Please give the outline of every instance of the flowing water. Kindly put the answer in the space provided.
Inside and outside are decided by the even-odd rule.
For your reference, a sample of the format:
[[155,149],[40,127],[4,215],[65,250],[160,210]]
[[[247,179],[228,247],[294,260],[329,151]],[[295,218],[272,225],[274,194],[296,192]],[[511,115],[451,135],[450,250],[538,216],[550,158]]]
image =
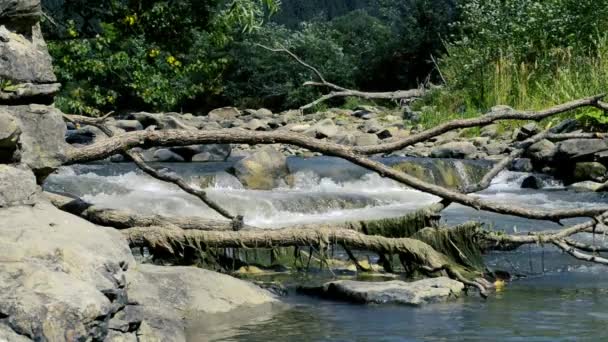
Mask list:
[[[484,301],[475,296],[465,297],[455,303],[431,305],[419,308],[396,306],[353,305],[292,295],[284,300],[291,304],[288,308],[264,308],[259,312],[246,310],[224,318],[193,318],[191,332],[191,341],[223,340],[232,341],[449,341],[457,340],[488,341],[599,341],[608,339],[608,277],[607,268],[578,261],[549,246],[525,246],[515,251],[491,253],[485,257],[489,267],[508,271],[522,277],[508,285],[506,289]],[[244,190],[239,182],[224,171],[232,162],[216,163],[162,164],[196,184],[205,184],[209,195],[232,212],[243,213],[248,224],[262,227],[275,228],[291,224],[395,217],[435,202],[437,198],[405,187],[337,159],[323,157],[310,159],[289,159],[289,167],[295,175],[294,186],[267,191]],[[45,186],[50,190],[70,193],[103,207],[135,210],[141,213],[217,217],[195,199],[173,186],[157,181],[142,174],[129,164],[92,164],[64,168],[49,178]],[[538,192],[518,188],[526,174],[510,172],[504,172],[495,179],[490,188],[477,195],[489,200],[545,209],[587,207],[608,203],[608,198],[600,194],[567,192],[559,182],[545,178],[546,188]],[[447,224],[455,224],[471,220],[482,220],[489,228],[511,232],[522,232],[558,228],[556,224],[482,212],[452,204],[442,215]],[[454,161],[455,168],[463,183],[471,181],[465,165]],[[606,237],[583,234],[577,238],[603,244]],[[214,175],[210,182],[205,176],[204,175]],[[421,166],[431,161],[421,160]]]

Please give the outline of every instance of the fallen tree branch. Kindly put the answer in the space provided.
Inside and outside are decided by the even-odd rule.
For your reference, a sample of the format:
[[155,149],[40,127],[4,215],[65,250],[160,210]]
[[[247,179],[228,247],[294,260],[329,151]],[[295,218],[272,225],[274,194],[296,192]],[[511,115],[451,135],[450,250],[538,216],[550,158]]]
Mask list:
[[[221,220],[212,220],[199,217],[170,217],[158,215],[143,215],[127,211],[105,208],[101,208],[77,198],[73,198],[53,193],[45,192],[45,197],[49,199],[53,205],[59,209],[81,217],[91,222],[102,226],[111,227],[118,229],[124,229],[134,227],[163,226],[175,226],[187,230],[211,230],[216,231],[229,230],[233,229],[231,221]],[[252,227],[245,226],[243,229],[252,229]]]
[[125,133],[84,147],[68,151],[66,165],[102,159],[116,153],[136,147],[165,146],[180,146],[198,144],[234,143],[249,144],[272,144],[281,143],[294,145],[327,155],[339,157],[389,178],[418,190],[435,195],[443,199],[481,210],[533,219],[556,221],[567,218],[580,217],[593,217],[608,211],[608,207],[565,209],[546,211],[492,202],[441,187],[437,185],[425,182],[415,177],[394,169],[381,163],[359,155],[349,147],[308,137],[299,134],[278,132],[254,132],[235,129],[227,129],[214,131],[192,131],[176,130],[154,131],[141,131]]
[[523,112],[515,110],[511,111],[491,112],[476,118],[454,120],[394,142],[376,145],[355,147],[353,151],[364,154],[369,154],[386,153],[402,149],[420,142],[423,142],[442,134],[456,129],[465,128],[486,126],[500,120],[521,120],[538,121],[556,115],[584,107],[600,107],[600,101],[605,95],[603,94],[598,95],[567,102],[544,110]]
[[322,96],[318,99],[299,108],[302,111],[309,109],[321,103],[333,98],[342,97],[358,97],[366,99],[404,100],[424,96],[428,90],[423,88],[407,90],[401,90],[389,92],[366,92],[344,88],[333,83],[327,81],[319,70],[306,62],[285,47],[281,46],[277,48],[273,48],[260,44],[255,45],[272,52],[284,53],[288,55],[301,65],[310,70],[316,75],[320,82],[306,82],[302,85],[307,86],[325,87],[335,90],[327,94]]
[[565,252],[575,258],[580,260],[597,263],[605,265],[608,265],[608,259],[597,256],[585,254],[568,245],[565,241],[559,239],[555,239],[551,241],[551,242]]
[[242,216],[238,215],[235,216],[231,214],[214,201],[209,198],[208,197],[205,191],[192,187],[180,177],[175,175],[159,171],[146,164],[145,162],[139,153],[131,151],[127,151],[126,153],[140,169],[149,175],[159,180],[175,184],[184,191],[198,198],[209,207],[224,217],[232,221],[235,229],[236,230],[242,229],[244,225]]

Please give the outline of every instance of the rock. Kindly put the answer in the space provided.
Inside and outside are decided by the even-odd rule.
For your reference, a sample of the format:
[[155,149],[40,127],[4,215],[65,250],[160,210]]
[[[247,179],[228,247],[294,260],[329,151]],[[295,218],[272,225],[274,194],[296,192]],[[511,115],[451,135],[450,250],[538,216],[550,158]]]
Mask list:
[[599,189],[603,189],[603,183],[599,183],[591,181],[584,181],[582,182],[574,183],[567,186],[568,189],[571,190],[578,192],[596,192],[601,190]]
[[[124,270],[135,264],[128,245],[120,233],[114,229],[99,227],[59,210],[45,201],[32,206],[23,206],[0,209],[2,220],[0,240],[0,306],[3,316],[8,317],[2,321],[13,331],[39,341],[92,340],[103,340],[114,315],[128,305],[125,289]],[[131,323],[135,329],[143,317],[137,317]]]
[[573,180],[576,182],[592,180],[591,181],[601,182],[605,181],[605,178],[607,170],[605,166],[600,163],[596,162],[579,162],[574,166]]
[[17,147],[18,140],[20,135],[21,131],[16,120],[12,116],[5,112],[0,111],[0,162],[4,162],[8,163],[13,160],[13,155]]
[[530,146],[526,152],[527,156],[536,161],[546,163],[551,161],[555,155],[557,151],[556,145],[552,142],[546,139],[544,139]]
[[267,190],[273,189],[285,183],[286,178],[289,174],[286,159],[284,155],[272,147],[268,146],[237,162],[230,171],[236,176],[245,187],[250,189]]
[[[129,114],[128,117],[131,120],[135,120],[139,121],[143,128],[146,129],[152,126],[155,126],[159,129],[178,129],[195,130],[203,126],[201,119],[188,120],[186,115],[182,115],[177,113],[155,113],[139,112]],[[209,124],[217,125],[217,129],[222,128],[216,123],[214,122]]]
[[166,267],[151,265],[138,265],[134,274],[129,274],[129,299],[141,304],[149,333],[163,341],[185,341],[185,320],[193,314],[213,314],[227,312],[243,306],[248,306],[273,303],[278,302],[270,293],[254,285],[232,277],[207,270],[191,267]]
[[127,132],[135,131],[139,131],[144,129],[143,125],[137,120],[117,120],[114,122],[114,126],[115,126],[122,129]]
[[356,136],[350,133],[340,133],[334,137],[335,142],[339,144],[352,146],[356,144]]
[[168,149],[159,149],[154,152],[153,157],[154,161],[165,162],[185,162],[184,158]]
[[332,138],[338,134],[338,128],[331,119],[325,119],[318,122],[304,132],[304,134],[315,137],[320,139],[327,138]]
[[285,128],[293,132],[300,133],[307,131],[311,126],[308,124],[290,124],[286,126],[285,127]]
[[34,204],[35,196],[38,192],[38,188],[34,174],[28,169],[22,169],[8,165],[0,164],[0,208],[10,206],[22,204]]
[[483,137],[487,137],[493,139],[500,137],[500,128],[498,124],[490,124],[492,125],[485,126],[481,128],[480,132],[480,136]]
[[383,130],[384,128],[382,125],[375,120],[372,119],[365,122],[361,129],[364,133],[377,133]]
[[51,58],[47,50],[46,44],[42,36],[39,23],[24,30],[23,34],[5,29],[4,35],[9,37],[0,43],[0,79],[10,80],[14,86],[24,83],[41,84],[51,84],[57,81],[52,69]]
[[16,333],[6,325],[0,323],[0,341],[5,342],[31,342],[32,340]]
[[509,170],[517,172],[529,172],[533,171],[533,166],[531,160],[527,158],[520,158],[513,160],[513,161],[510,166]]
[[365,111],[369,113],[380,113],[381,111],[378,107],[367,105],[360,105],[355,108],[355,111]]
[[431,156],[434,158],[446,158],[465,159],[474,154],[477,150],[475,146],[469,142],[449,142],[447,143],[435,148],[431,152]]
[[556,162],[569,162],[573,160],[580,161],[593,161],[594,155],[596,153],[608,150],[608,141],[601,139],[572,139],[557,143],[557,150],[555,157]]
[[192,156],[191,160],[194,162],[205,162],[224,161],[230,157],[232,149],[230,144],[213,144],[209,145],[204,145],[200,146],[198,154]]
[[378,144],[379,140],[378,136],[374,134],[365,133],[363,134],[359,134],[355,136],[355,141],[354,145],[357,146],[368,146]]
[[539,129],[536,123],[530,123],[521,127],[514,132],[515,138],[516,140],[521,141],[522,141],[538,133],[539,133]]
[[506,144],[498,142],[491,142],[481,148],[490,156],[494,156],[502,154],[506,150],[508,146]]
[[126,161],[124,155],[120,154],[115,154],[111,156],[109,160],[113,163],[119,163],[124,162]]
[[65,155],[68,145],[65,141],[66,130],[66,126],[63,120],[61,112],[53,107],[34,105],[27,106],[0,106],[0,113],[7,113],[13,117],[17,122],[21,131],[20,141],[19,139],[20,148],[19,152],[20,156],[20,162],[26,165],[32,169],[40,183],[51,172],[61,165],[65,159]]
[[215,109],[208,113],[208,116],[209,120],[218,121],[229,120],[233,120],[240,116],[240,112],[237,108],[231,107],[225,107],[221,108]]
[[528,189],[542,189],[544,186],[543,182],[537,177],[532,175],[527,177],[522,181],[521,188]]
[[73,130],[69,130],[66,132],[65,141],[69,144],[87,145],[93,143],[95,139],[96,135],[90,130],[84,129],[75,129]]
[[515,111],[512,107],[504,105],[496,105],[490,109],[490,113],[495,114],[497,114],[510,113]]
[[267,119],[272,117],[273,115],[272,111],[269,110],[265,108],[261,108],[261,109],[256,110],[253,114],[254,117],[258,119]]
[[419,123],[422,115],[422,113],[418,111],[412,111],[410,107],[406,106],[404,110],[403,115],[404,120],[410,121],[410,122],[414,124]]
[[488,137],[476,137],[469,140],[477,147],[482,147],[490,143],[490,138]]
[[258,119],[252,119],[244,125],[243,124],[243,128],[253,131],[268,131],[269,127],[266,122],[263,121]]
[[396,127],[389,127],[378,132],[377,134],[378,138],[382,139],[382,140],[391,138],[399,136],[400,130]]
[[0,3],[0,22],[4,23],[19,24],[23,25],[23,24],[31,26],[40,20],[42,13],[40,2],[40,0],[5,0]]
[[329,282],[318,288],[303,288],[299,291],[306,293],[320,295],[327,298],[335,299],[364,304],[392,304],[421,305],[430,303],[443,302],[459,297],[464,289],[464,285],[457,281],[444,277],[424,279],[412,282],[406,282],[399,280],[380,282],[369,282],[346,280],[341,280]]

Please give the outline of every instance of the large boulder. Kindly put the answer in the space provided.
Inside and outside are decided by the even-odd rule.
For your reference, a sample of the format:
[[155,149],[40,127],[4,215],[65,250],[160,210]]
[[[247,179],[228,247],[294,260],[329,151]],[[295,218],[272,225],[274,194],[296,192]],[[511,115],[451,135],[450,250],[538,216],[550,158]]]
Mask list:
[[199,147],[198,153],[193,156],[191,160],[194,162],[203,162],[224,161],[230,157],[232,150],[231,144],[212,144],[210,145],[203,145]]
[[19,168],[8,165],[0,164],[0,208],[20,204],[33,204],[38,190],[35,177],[31,170],[24,168]]
[[50,173],[63,163],[68,146],[65,141],[66,127],[60,111],[53,107],[37,105],[30,105],[28,106],[0,106],[0,113],[7,114],[11,116],[15,119],[19,126],[21,133],[19,141],[20,148],[19,149],[20,162],[26,165],[32,169],[40,182]]
[[477,148],[473,144],[469,142],[448,142],[448,143],[441,145],[437,147],[432,150],[431,155],[434,158],[446,158],[465,159],[471,156],[477,152]]
[[586,181],[604,182],[607,170],[605,166],[597,162],[580,162],[575,164],[573,175],[573,179],[575,182]]
[[544,139],[532,145],[527,149],[526,154],[528,156],[533,160],[539,162],[546,163],[552,161],[554,157],[557,152],[557,146],[552,142],[546,139]]
[[245,306],[250,306],[278,302],[269,292],[254,285],[229,276],[206,270],[190,267],[167,267],[151,265],[139,265],[129,274],[128,288],[130,300],[140,303],[147,328],[154,336],[162,341],[185,341],[185,320],[193,315],[223,313]]
[[208,113],[208,119],[214,121],[218,121],[233,120],[235,119],[241,115],[240,111],[236,108],[232,107],[225,107],[221,108],[215,109]]
[[159,149],[154,152],[153,155],[153,159],[154,161],[163,162],[183,162],[185,161],[183,157],[176,153],[168,149]]
[[38,22],[42,14],[40,0],[3,0],[0,4],[0,24],[8,24],[13,26],[17,25],[27,25],[31,26]]
[[329,282],[320,287],[301,289],[305,293],[320,295],[328,298],[347,301],[355,303],[370,304],[394,304],[417,305],[439,302],[444,302],[459,297],[464,289],[464,284],[446,277],[440,277],[436,278],[430,278],[412,282],[407,282],[399,280],[380,282],[370,282],[346,280],[339,280]]
[[269,190],[280,186],[286,183],[286,179],[289,174],[286,158],[282,153],[271,147],[267,146],[247,157],[237,162],[230,170],[240,181],[248,189]]
[[0,111],[0,162],[9,163],[13,161],[14,152],[17,150],[17,145],[18,141],[21,131],[15,118],[5,112]]
[[338,128],[331,119],[325,119],[318,122],[304,132],[304,134],[321,139],[324,138],[332,138],[338,134]]
[[572,139],[557,143],[557,150],[555,156],[556,161],[569,161],[573,160],[580,161],[593,161],[594,155],[596,153],[608,150],[608,140],[600,139]]

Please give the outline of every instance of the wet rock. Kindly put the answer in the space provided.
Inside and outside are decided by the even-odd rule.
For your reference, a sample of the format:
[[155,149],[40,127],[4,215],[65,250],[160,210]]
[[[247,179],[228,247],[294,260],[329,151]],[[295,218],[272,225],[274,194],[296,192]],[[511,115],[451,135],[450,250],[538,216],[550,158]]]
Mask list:
[[338,134],[338,128],[331,119],[325,119],[318,122],[304,132],[304,134],[321,139],[326,138],[332,138]]
[[251,155],[237,162],[230,170],[240,181],[247,189],[270,190],[286,183],[286,178],[289,174],[286,158],[283,154],[272,147],[268,146],[257,151]]
[[606,191],[603,185],[605,184],[591,181],[582,181],[584,182],[579,182],[571,184],[566,187],[570,190],[572,190],[578,192],[589,192]]
[[433,149],[430,155],[434,158],[447,158],[464,159],[468,158],[472,155],[477,151],[476,147],[470,142],[449,142]]
[[22,204],[33,204],[35,200],[35,197],[38,192],[38,188],[34,174],[28,169],[23,169],[3,164],[0,164],[0,208],[10,206]]
[[543,182],[537,177],[533,175],[527,177],[522,181],[521,188],[526,189],[542,189],[544,186]]
[[208,119],[211,120],[216,121],[233,120],[240,116],[241,115],[240,111],[236,108],[232,107],[225,107],[221,108],[215,109],[208,113]]
[[318,295],[328,298],[363,304],[391,304],[420,305],[439,302],[445,302],[453,299],[459,297],[464,289],[464,285],[457,281],[444,277],[432,278],[411,282],[407,282],[398,280],[381,282],[366,282],[347,280],[341,280],[329,282],[320,287],[314,288],[300,288],[299,291],[309,294]]
[[529,172],[533,171],[533,166],[531,160],[527,158],[519,158],[514,160],[511,164],[509,169],[512,171],[519,172]]
[[153,157],[154,161],[163,162],[185,162],[184,158],[168,149],[159,149],[154,152]]
[[583,161],[593,161],[594,155],[596,153],[604,151],[608,151],[608,141],[601,139],[572,139],[557,143],[557,151],[555,155],[556,162],[565,161],[567,162],[572,160]]
[[556,145],[552,142],[546,139],[538,142],[529,147],[527,151],[526,150],[526,155],[536,161],[546,163],[552,161],[557,151]]
[[163,341],[186,341],[185,334],[185,320],[188,315],[206,313],[221,313],[236,309],[242,306],[248,306],[273,303],[277,300],[268,292],[254,285],[232,277],[203,269],[192,267],[166,267],[151,265],[138,265],[135,273],[129,275],[129,298],[141,305],[145,320],[147,333]]
[[378,132],[377,134],[378,138],[383,139],[381,140],[388,139],[389,139],[393,137],[396,137],[400,135],[399,129],[396,127],[389,127]]
[[62,117],[62,113],[53,107],[37,105],[31,105],[27,106],[0,106],[0,113],[7,113],[15,119],[19,126],[21,133],[19,142],[20,146],[19,152],[20,156],[20,162],[26,165],[32,169],[40,182],[51,172],[61,165],[65,159],[65,155],[68,145],[65,141],[66,127]]
[[575,165],[573,176],[573,181],[585,181],[589,180],[599,182],[604,182],[607,170],[605,166],[597,162],[580,162]]
[[491,156],[494,156],[502,154],[506,150],[508,146],[506,144],[498,142],[489,142],[489,143],[483,146],[482,149],[486,153]]

